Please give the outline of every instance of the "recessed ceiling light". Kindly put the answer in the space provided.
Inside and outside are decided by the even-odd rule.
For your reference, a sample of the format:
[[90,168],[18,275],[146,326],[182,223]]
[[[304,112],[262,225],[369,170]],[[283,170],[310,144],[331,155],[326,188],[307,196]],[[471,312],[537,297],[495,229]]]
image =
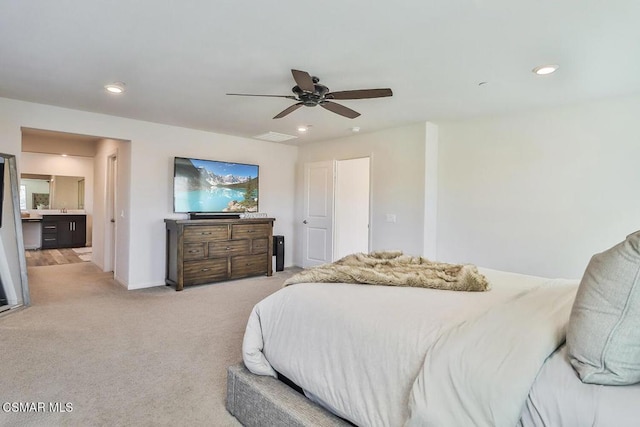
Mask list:
[[531,71],[535,73],[535,74],[540,75],[547,75],[553,73],[560,67],[557,65],[549,64],[551,65],[544,65],[536,67]]
[[308,127],[304,126],[299,126],[297,129],[297,131],[303,133],[308,131]]
[[69,155],[65,154],[61,154],[62,157],[66,157]]
[[359,132],[360,131],[360,127],[352,127],[350,130],[355,133]]
[[120,94],[124,92],[125,92],[125,84],[122,82],[114,82],[116,83],[109,84],[104,86],[105,90],[110,93],[113,94]]

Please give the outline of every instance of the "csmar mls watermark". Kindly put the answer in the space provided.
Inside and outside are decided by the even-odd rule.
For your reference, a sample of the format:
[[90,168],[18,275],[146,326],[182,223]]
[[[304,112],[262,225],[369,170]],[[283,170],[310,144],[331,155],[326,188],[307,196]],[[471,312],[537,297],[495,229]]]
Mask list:
[[60,413],[73,412],[73,403],[69,402],[2,402],[2,411],[6,413]]

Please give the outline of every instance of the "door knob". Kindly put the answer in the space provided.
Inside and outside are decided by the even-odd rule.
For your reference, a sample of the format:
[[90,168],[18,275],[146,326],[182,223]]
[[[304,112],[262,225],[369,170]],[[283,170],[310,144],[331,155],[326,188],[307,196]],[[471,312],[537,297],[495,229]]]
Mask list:
[[307,224],[307,220],[303,220],[303,224]]

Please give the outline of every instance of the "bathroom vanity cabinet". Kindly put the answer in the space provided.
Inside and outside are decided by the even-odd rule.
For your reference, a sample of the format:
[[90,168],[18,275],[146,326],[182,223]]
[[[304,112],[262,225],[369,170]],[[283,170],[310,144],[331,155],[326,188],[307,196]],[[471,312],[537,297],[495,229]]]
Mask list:
[[64,214],[54,215],[42,215],[42,249],[82,247],[86,246],[86,215],[70,214]]

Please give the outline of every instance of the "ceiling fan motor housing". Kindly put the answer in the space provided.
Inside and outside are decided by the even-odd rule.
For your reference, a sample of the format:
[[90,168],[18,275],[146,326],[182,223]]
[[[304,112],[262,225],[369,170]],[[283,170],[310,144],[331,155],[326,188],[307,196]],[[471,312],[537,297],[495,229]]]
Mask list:
[[321,103],[325,101],[325,95],[329,92],[329,88],[321,84],[317,84],[318,80],[317,77],[314,77],[314,92],[307,92],[303,90],[297,85],[292,88],[292,92],[297,96],[298,100],[306,106],[316,106]]

